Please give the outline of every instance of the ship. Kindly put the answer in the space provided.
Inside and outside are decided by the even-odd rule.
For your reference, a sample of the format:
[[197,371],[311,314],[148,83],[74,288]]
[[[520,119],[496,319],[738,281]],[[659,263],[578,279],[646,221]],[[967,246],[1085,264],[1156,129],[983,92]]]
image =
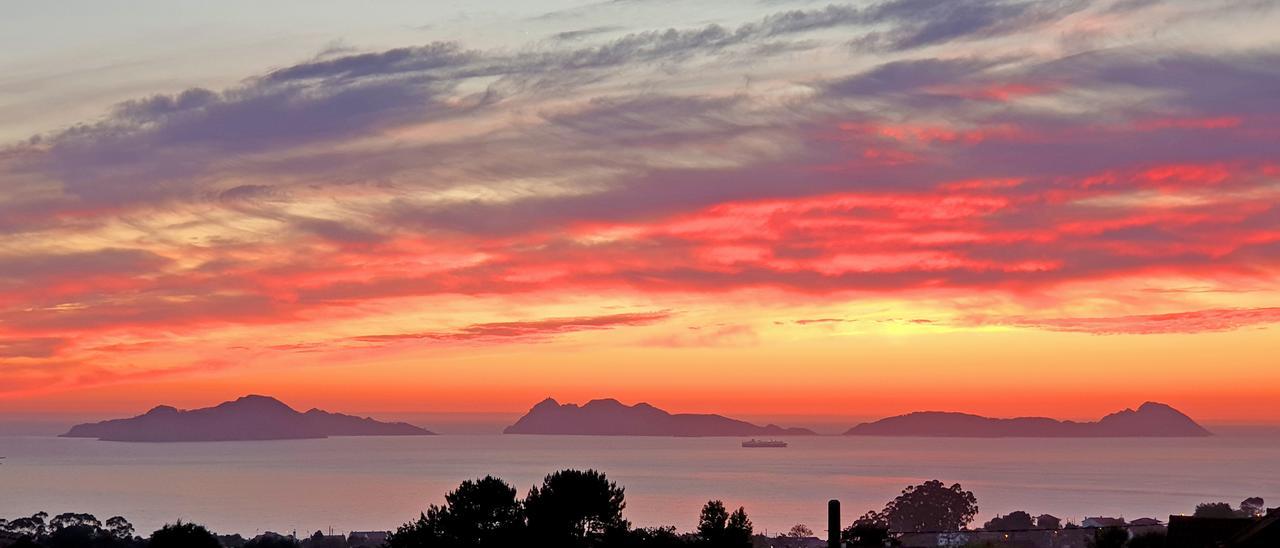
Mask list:
[[762,440],[750,439],[752,440],[742,442],[742,447],[747,448],[784,448],[788,446],[787,442],[776,440]]

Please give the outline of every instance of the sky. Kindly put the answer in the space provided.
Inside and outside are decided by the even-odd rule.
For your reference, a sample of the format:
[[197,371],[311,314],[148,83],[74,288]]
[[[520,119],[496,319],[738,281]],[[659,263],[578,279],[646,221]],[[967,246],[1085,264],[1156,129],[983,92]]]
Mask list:
[[198,408],[249,393],[271,394],[299,407],[375,413],[520,412],[548,395],[566,403],[607,396],[682,411],[757,417],[822,416],[873,417],[923,409],[1087,419],[1154,399],[1209,422],[1280,423],[1280,205],[1280,10],[1270,1],[1101,0],[667,1],[378,2],[80,1],[0,6],[0,380],[0,414],[141,412],[159,403]]

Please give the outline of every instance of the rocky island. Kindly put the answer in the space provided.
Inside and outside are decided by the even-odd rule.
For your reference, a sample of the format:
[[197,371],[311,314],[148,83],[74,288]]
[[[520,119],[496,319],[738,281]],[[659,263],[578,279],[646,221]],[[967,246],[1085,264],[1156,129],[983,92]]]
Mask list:
[[614,399],[596,399],[581,406],[574,404],[561,404],[550,397],[536,405],[515,423],[504,430],[505,434],[584,435],[603,436],[667,436],[690,437],[729,436],[775,436],[816,435],[813,431],[801,428],[785,428],[771,424],[762,426],[714,414],[673,414],[645,403],[627,406]]
[[993,418],[970,414],[951,412],[916,412],[860,424],[846,431],[844,435],[944,437],[1200,437],[1213,435],[1209,431],[1184,414],[1165,404],[1147,401],[1136,410],[1128,409],[1108,415],[1095,422],[1062,421],[1043,417]]
[[309,439],[337,436],[384,436],[433,435],[430,431],[402,422],[382,422],[372,419],[314,409],[304,412],[297,411],[275,398],[257,395],[250,395],[212,407],[189,410],[180,410],[170,406],[158,406],[137,417],[76,425],[61,437],[94,438],[107,441],[146,442],[232,441],[259,440]]

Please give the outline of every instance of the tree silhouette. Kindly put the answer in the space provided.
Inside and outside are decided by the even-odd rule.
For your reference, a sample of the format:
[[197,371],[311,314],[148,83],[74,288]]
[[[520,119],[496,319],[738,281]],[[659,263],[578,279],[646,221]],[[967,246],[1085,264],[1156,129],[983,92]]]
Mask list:
[[1030,514],[1024,511],[1015,511],[1003,516],[998,515],[984,524],[983,528],[989,531],[1020,530],[1027,529],[1031,529],[1035,527],[1035,521]]
[[1088,542],[1088,548],[1123,548],[1129,539],[1129,535],[1126,529],[1119,527],[1107,527],[1096,529],[1093,536]]
[[905,488],[899,496],[889,503],[882,512],[891,530],[898,532],[957,531],[971,522],[978,511],[977,500],[973,493],[965,490],[958,484],[947,487],[939,480],[930,480],[922,484]]
[[1214,502],[1210,503],[1202,503],[1197,505],[1194,512],[1193,517],[1204,518],[1233,518],[1238,516],[1236,512],[1227,502]]
[[1136,536],[1130,540],[1125,546],[1127,548],[1165,548],[1167,544],[1167,534],[1160,532],[1152,532]]
[[96,517],[91,514],[83,513],[64,513],[56,516],[49,521],[49,527],[54,530],[72,527],[83,526],[96,529],[101,528],[101,523]]
[[46,519],[49,515],[45,512],[38,512],[30,517],[18,518],[7,523],[5,531],[20,537],[40,537],[44,535],[46,531]]
[[626,531],[616,529],[607,534],[602,545],[611,548],[681,548],[689,545],[676,531],[675,527],[662,527],[642,528]]
[[73,524],[65,524],[64,526],[50,530],[46,537],[40,539],[39,544],[46,548],[94,548],[100,546],[109,546],[116,539],[102,534],[100,530],[89,525]]
[[751,537],[754,529],[746,514],[745,509],[741,507],[731,513],[727,511],[722,501],[712,500],[705,504],[700,515],[697,536],[700,545],[712,548],[735,548],[751,546]]
[[388,541],[388,546],[394,548],[428,546],[457,547],[490,547],[515,545],[524,528],[524,517],[522,506],[516,497],[516,490],[502,480],[487,475],[484,479],[463,481],[456,490],[447,494],[444,506],[432,505],[416,522],[400,527]]
[[524,503],[530,535],[539,541],[560,546],[579,546],[595,544],[607,533],[614,531],[626,531],[630,525],[622,516],[622,511],[625,507],[624,489],[609,481],[604,474],[593,470],[563,470],[547,476],[540,487],[536,486],[529,491]]
[[220,548],[220,544],[214,535],[206,528],[197,524],[179,521],[173,524],[166,524],[160,529],[152,533],[149,541],[148,548]]
[[1265,502],[1263,498],[1259,497],[1250,497],[1241,502],[1239,510],[1239,513],[1245,517],[1255,517],[1263,515],[1265,512]]
[[134,527],[128,520],[120,516],[115,516],[106,520],[105,525],[105,529],[109,534],[118,539],[125,540],[131,539],[135,532]]
[[726,532],[729,515],[722,501],[718,500],[713,500],[706,503],[701,511],[697,528],[697,536],[705,542],[714,542],[723,538]]
[[804,524],[795,524],[785,535],[786,537],[795,538],[806,538],[814,536],[813,530]]
[[730,515],[726,528],[725,547],[750,547],[752,544],[751,539],[753,532],[753,525],[746,513],[744,507],[740,507]]
[[841,532],[841,540],[851,547],[868,547],[882,548],[892,542],[887,520],[882,513],[873,511],[865,514],[856,520]]

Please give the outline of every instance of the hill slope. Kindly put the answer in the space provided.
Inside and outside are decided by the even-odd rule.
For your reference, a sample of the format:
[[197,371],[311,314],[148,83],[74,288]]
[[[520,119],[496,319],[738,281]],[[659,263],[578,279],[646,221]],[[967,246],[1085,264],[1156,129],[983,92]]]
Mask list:
[[405,423],[390,423],[314,409],[302,413],[271,397],[250,395],[212,407],[192,410],[181,410],[168,406],[157,406],[145,414],[131,418],[76,425],[61,437],[95,438],[110,441],[154,442],[304,439],[340,436],[432,435],[430,431]]
[[800,428],[784,428],[774,425],[761,426],[715,414],[672,414],[645,403],[628,406],[613,399],[593,400],[581,406],[574,404],[559,404],[556,400],[549,398],[536,405],[515,423],[504,430],[506,434],[588,435],[609,436],[752,436],[815,435],[812,431]]
[[1097,422],[1060,421],[1041,417],[1028,417],[1004,419],[952,412],[917,412],[860,424],[846,431],[845,435],[947,437],[1201,437],[1213,435],[1186,415],[1167,405],[1148,401],[1136,410],[1129,409],[1108,415]]

